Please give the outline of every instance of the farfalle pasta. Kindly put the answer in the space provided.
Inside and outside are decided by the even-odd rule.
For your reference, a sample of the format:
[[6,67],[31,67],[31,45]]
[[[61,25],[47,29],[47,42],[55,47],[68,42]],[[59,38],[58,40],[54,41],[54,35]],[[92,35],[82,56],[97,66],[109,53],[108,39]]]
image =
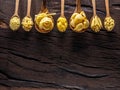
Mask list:
[[71,16],[70,21],[70,26],[73,31],[78,32],[84,32],[86,28],[87,29],[89,26],[89,22],[86,16],[84,11],[79,12],[81,13],[75,13]]

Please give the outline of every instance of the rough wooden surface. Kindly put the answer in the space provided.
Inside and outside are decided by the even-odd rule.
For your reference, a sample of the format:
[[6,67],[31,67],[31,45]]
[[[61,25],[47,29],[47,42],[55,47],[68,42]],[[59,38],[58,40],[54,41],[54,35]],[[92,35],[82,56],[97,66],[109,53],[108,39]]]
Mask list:
[[[114,31],[108,33],[104,29],[99,33],[94,33],[89,29],[84,33],[78,34],[80,33],[75,33],[68,29],[66,33],[60,33],[55,29],[51,33],[45,34],[39,34],[34,28],[30,33],[24,32],[22,28],[18,32],[13,32],[10,30],[1,28],[0,31],[0,85],[8,88],[8,90],[17,90],[8,87],[26,87],[33,89],[31,87],[38,88],[52,88],[52,90],[56,89],[61,90],[59,89],[78,90],[120,90],[120,28],[120,0],[110,0],[110,4],[111,14],[114,18],[116,22],[116,26]],[[11,17],[14,11],[14,0],[0,0],[0,21],[4,22],[8,25],[10,17]],[[48,6],[51,12],[56,12],[55,21],[59,17],[60,13],[60,0],[49,0]],[[65,13],[66,17],[69,19],[74,10],[75,6],[75,0],[66,0]],[[92,8],[90,0],[82,0],[82,8],[86,12],[89,19],[92,15]],[[103,20],[105,16],[105,11],[104,0],[97,0],[97,13]],[[32,17],[39,12],[41,0],[33,0],[32,7]],[[20,0],[20,6],[19,13],[22,19],[26,13],[26,0]],[[0,90],[3,90],[1,86]]]
[[0,90],[69,90],[67,89],[61,89],[57,88],[59,89],[51,88],[36,88],[24,87],[0,87]]

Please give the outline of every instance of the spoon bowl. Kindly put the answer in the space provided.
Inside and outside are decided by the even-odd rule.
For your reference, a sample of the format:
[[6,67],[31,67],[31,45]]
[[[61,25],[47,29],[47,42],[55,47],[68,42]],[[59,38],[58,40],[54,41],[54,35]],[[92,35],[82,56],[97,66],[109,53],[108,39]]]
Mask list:
[[86,31],[86,30],[89,26],[89,22],[84,11],[81,9],[80,0],[76,0],[76,8],[70,19],[69,24],[70,22],[70,27],[74,32],[81,33]]
[[109,7],[109,0],[105,0],[106,12],[106,16],[104,20],[104,28],[108,31],[112,31],[114,29],[115,25],[115,20],[111,17]]
[[63,32],[65,32],[68,26],[68,23],[66,18],[64,14],[64,5],[65,1],[63,0],[61,0],[61,15],[58,19],[57,21],[57,25],[58,31]]
[[94,0],[92,0],[93,10],[93,15],[90,21],[90,25],[91,29],[95,32],[99,32],[103,27],[102,22],[99,16],[97,16],[96,11],[96,1]]
[[27,3],[28,3],[27,8],[27,13],[25,17],[23,18],[22,23],[22,27],[25,31],[29,32],[32,28],[34,23],[33,24],[33,20],[30,14],[31,8],[31,0],[28,0]]
[[[54,21],[52,16],[52,14],[50,14],[46,6],[46,0],[43,0],[42,6],[41,6],[41,9],[40,12],[35,16],[35,27],[38,32],[40,32],[40,33],[49,33],[50,31],[52,31],[53,28],[54,27]],[[49,27],[48,25],[50,25]],[[47,28],[46,30],[45,28]],[[50,28],[49,30],[48,28]],[[42,14],[43,14],[43,17]],[[39,20],[37,21],[37,20]],[[39,18],[38,17],[39,17]],[[38,18],[38,19],[37,19]]]

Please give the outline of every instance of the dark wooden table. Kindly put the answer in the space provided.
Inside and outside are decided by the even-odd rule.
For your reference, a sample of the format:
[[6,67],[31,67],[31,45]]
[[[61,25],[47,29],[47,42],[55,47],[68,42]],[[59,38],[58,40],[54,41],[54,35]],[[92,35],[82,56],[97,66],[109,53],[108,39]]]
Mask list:
[[[110,8],[112,17],[116,20],[116,25],[115,29],[111,32],[106,32],[105,30],[101,30],[100,33],[94,33],[89,29],[83,33],[74,33],[68,28],[67,32],[63,33],[59,33],[55,27],[53,31],[47,34],[41,34],[37,32],[34,28],[31,32],[27,33],[21,29],[16,32],[12,32],[10,29],[6,29],[9,22],[9,20],[12,15],[14,11],[14,0],[0,0],[0,58],[0,90],[120,90],[120,25],[120,0],[110,0]],[[54,18],[56,24],[56,20],[60,14],[60,0],[49,0],[48,7],[51,12],[55,12],[58,14]],[[65,14],[69,21],[69,19],[75,8],[75,0],[66,0],[65,7]],[[91,0],[81,0],[83,9],[86,13],[89,20],[92,16],[92,11]],[[97,14],[101,17],[103,22],[105,16],[105,9],[104,0],[97,0]],[[31,11],[32,17],[40,11],[41,0],[32,0],[32,13]],[[20,0],[19,14],[22,19],[26,13],[26,6],[27,0]]]

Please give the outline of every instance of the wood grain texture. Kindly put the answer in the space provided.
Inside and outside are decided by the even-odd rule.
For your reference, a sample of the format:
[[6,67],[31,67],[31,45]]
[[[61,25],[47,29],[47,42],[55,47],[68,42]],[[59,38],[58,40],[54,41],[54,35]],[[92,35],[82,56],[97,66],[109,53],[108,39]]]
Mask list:
[[[116,22],[116,28],[111,32],[107,33],[104,29],[99,33],[94,33],[89,29],[84,33],[74,33],[68,28],[67,32],[63,33],[59,33],[55,27],[53,31],[47,34],[39,34],[34,28],[30,33],[24,32],[22,28],[16,32],[12,32],[11,30],[1,28],[0,31],[0,85],[6,87],[11,90],[13,90],[8,87],[12,87],[45,88],[59,89],[78,90],[120,90],[120,31],[119,27],[120,23],[120,0],[110,0],[110,4],[111,14],[114,18]],[[0,15],[0,20],[8,25],[9,24],[9,20],[12,15],[14,11],[14,0],[0,0]],[[49,0],[48,7],[51,12],[55,12],[58,14],[54,18],[56,23],[56,19],[60,16],[60,0]],[[75,8],[75,0],[66,0],[65,5],[65,16],[69,19]],[[83,10],[87,13],[87,18],[88,16],[89,20],[92,15],[92,8],[90,0],[82,0],[82,6]],[[103,20],[105,16],[105,11],[104,0],[99,0],[101,1],[96,0],[97,2],[97,13]],[[34,19],[34,15],[38,13],[40,9],[41,0],[32,0],[32,10],[31,14]],[[26,14],[26,0],[20,0],[20,4],[19,13],[22,19]]]
[[1,90],[68,90],[66,89],[61,89],[49,88],[33,88],[25,87],[27,88],[23,87],[0,87]]

